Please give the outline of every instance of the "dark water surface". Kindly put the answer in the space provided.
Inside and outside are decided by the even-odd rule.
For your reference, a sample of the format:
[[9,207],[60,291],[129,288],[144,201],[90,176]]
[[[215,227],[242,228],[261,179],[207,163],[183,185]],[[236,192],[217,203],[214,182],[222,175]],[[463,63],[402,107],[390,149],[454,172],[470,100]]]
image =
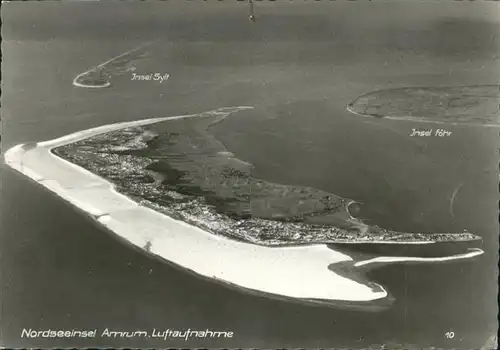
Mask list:
[[[150,339],[62,339],[56,346],[165,347],[362,347],[390,342],[467,349],[480,347],[496,328],[496,279],[498,172],[498,130],[478,127],[446,126],[453,134],[446,138],[409,138],[412,128],[437,128],[430,124],[361,118],[346,111],[347,104],[366,92],[394,87],[499,84],[498,4],[483,2],[381,2],[355,2],[287,3],[261,3],[257,25],[247,22],[246,4],[193,4],[173,5],[168,2],[133,3],[11,3],[3,7],[2,151],[18,143],[45,140],[99,125],[151,117],[194,113],[235,105],[251,105],[255,109],[241,112],[213,127],[212,133],[234,154],[255,166],[256,176],[278,183],[313,187],[364,203],[369,215],[384,227],[404,231],[443,232],[467,230],[482,236],[485,254],[477,259],[452,265],[392,266],[369,273],[373,280],[387,287],[398,300],[392,309],[383,313],[358,313],[299,305],[244,294],[188,275],[124,245],[53,195],[3,166],[2,171],[1,223],[2,343],[10,347],[53,347],[51,340],[20,339],[21,328],[73,328],[129,330],[148,329],[229,329],[236,335],[231,340],[215,340],[201,344]],[[70,84],[76,75],[143,42],[160,39],[147,58],[137,63],[136,71],[170,73],[169,85],[130,81],[126,75],[115,78],[112,87],[100,91],[75,88]],[[446,339],[445,332],[454,332],[454,339]]]

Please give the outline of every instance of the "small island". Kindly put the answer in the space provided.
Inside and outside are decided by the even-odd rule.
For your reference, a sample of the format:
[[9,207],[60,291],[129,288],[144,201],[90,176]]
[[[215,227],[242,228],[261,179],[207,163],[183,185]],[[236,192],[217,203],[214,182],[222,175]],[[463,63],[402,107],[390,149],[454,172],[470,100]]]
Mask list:
[[[135,70],[135,66],[138,61],[147,57],[148,52],[146,49],[149,43],[146,43],[113,59],[77,75],[73,80],[73,85],[82,88],[103,88],[111,86],[111,82],[113,77],[122,75]],[[168,74],[157,77],[162,81],[168,78]]]
[[346,108],[351,112],[361,116],[435,123],[457,125],[500,126],[500,85],[478,85],[476,86],[436,87],[406,87],[374,91],[361,96],[349,104]]
[[75,86],[80,87],[99,88],[110,87],[110,78],[108,74],[102,70],[98,69],[94,69],[86,73],[75,78],[74,82],[73,82]]

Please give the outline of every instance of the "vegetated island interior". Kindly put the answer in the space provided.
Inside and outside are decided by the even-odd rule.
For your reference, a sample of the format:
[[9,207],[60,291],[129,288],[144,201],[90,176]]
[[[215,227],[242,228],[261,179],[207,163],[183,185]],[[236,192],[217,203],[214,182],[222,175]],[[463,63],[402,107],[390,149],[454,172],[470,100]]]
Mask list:
[[443,242],[450,241],[472,241],[480,238],[470,233],[402,233],[366,224],[360,219],[355,218],[359,203],[315,188],[275,183],[253,176],[253,165],[238,158],[210,133],[210,127],[240,109],[236,107],[216,110],[180,119],[174,119],[138,127],[131,127],[101,134],[70,144],[52,149],[55,154],[106,179],[115,185],[117,191],[127,196],[144,206],[203,229],[214,234],[261,245],[276,246],[322,243],[418,242],[429,241]]
[[348,105],[348,109],[353,112],[362,115],[383,118],[404,119],[455,124],[476,125],[500,125],[500,85],[479,85],[475,86],[435,87],[407,87],[382,90],[371,92],[361,96]]

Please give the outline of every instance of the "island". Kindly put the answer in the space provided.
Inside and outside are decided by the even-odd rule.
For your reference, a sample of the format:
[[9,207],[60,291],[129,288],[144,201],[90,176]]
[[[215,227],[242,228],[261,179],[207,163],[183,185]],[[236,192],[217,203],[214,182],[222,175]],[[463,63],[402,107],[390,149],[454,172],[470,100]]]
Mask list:
[[219,109],[198,114],[191,117],[158,122],[140,126],[128,127],[97,135],[52,149],[56,155],[93,173],[113,183],[116,190],[142,205],[215,234],[255,244],[274,246],[327,243],[419,243],[473,241],[481,239],[469,232],[441,233],[398,232],[373,225],[368,225],[355,216],[359,211],[360,203],[316,188],[277,183],[255,177],[253,165],[237,157],[212,135],[209,129],[242,107]]
[[354,114],[361,116],[399,120],[409,120],[413,121],[454,125],[500,126],[500,85],[473,85],[469,86],[433,87],[406,87],[387,89],[370,92],[359,97],[347,105],[347,109]]
[[383,286],[365,276],[370,269],[389,264],[410,263],[442,263],[471,259],[485,253],[479,248],[469,248],[465,251],[428,256],[408,256],[409,251],[390,249],[383,252],[352,250],[352,245],[376,247],[385,244],[399,247],[476,244],[481,238],[469,232],[453,233],[402,233],[364,224],[362,219],[356,218],[359,213],[359,203],[319,189],[276,183],[255,176],[253,165],[235,155],[213,136],[210,127],[232,114],[252,107],[242,106],[217,109],[197,114],[155,118],[105,125],[63,136],[53,140],[15,145],[4,153],[6,164],[76,208],[114,237],[174,267],[228,287],[272,298],[315,305],[381,312],[391,306],[395,299]]

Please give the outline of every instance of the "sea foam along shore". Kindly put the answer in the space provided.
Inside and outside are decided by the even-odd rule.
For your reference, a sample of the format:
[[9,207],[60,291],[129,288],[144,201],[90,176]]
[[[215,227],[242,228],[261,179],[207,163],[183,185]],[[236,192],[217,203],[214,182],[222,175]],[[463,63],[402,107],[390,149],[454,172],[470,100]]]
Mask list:
[[[7,164],[12,168],[24,174],[91,216],[102,225],[130,243],[150,253],[202,276],[259,293],[269,294],[273,296],[313,301],[358,303],[363,305],[387,301],[389,295],[383,287],[358,276],[351,279],[348,274],[338,274],[327,268],[333,264],[354,261],[349,255],[331,249],[323,244],[289,247],[266,247],[238,241],[215,235],[181,221],[175,220],[163,214],[142,206],[116,191],[111,183],[92,173],[53,154],[52,149],[93,136],[123,128],[140,126],[167,120],[200,116],[196,115],[157,118],[107,125],[74,133],[57,139],[39,143],[17,145],[7,151],[4,156]],[[219,108],[211,113],[227,113],[247,109],[252,107]],[[464,259],[481,254],[481,250],[455,256],[451,260]],[[412,258],[399,257],[396,261],[412,261]]]

